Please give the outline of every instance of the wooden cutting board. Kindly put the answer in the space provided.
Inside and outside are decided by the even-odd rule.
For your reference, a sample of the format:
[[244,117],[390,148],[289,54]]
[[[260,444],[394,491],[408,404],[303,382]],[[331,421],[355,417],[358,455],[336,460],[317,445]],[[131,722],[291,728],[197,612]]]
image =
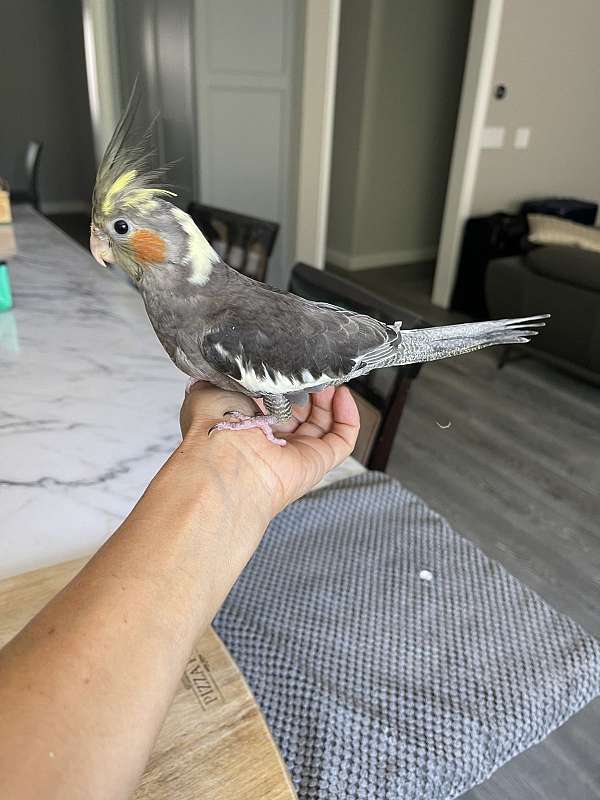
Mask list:
[[[135,800],[281,800],[294,800],[296,795],[284,764],[255,700],[235,663],[214,630],[210,628],[198,641],[162,729],[138,789],[134,795]],[[82,567],[86,560],[77,560],[0,581],[0,647],[16,634]]]

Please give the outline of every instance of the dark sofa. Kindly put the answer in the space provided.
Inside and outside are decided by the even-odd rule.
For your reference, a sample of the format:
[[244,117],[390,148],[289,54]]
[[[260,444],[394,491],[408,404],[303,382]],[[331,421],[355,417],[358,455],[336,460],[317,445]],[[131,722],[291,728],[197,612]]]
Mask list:
[[573,247],[553,245],[537,247],[520,256],[492,260],[488,267],[485,284],[486,303],[492,318],[523,316],[550,312],[552,318],[542,334],[529,345],[531,352],[600,386],[600,254]]

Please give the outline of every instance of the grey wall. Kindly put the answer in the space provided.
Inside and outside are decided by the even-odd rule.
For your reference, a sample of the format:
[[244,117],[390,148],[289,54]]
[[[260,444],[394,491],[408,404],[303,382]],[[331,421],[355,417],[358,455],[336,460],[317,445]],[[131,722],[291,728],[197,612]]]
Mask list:
[[[513,210],[523,199],[538,195],[565,194],[600,202],[600,159],[598,155],[600,140],[600,3],[596,0],[544,0],[543,7],[535,0],[505,0],[499,43],[494,73],[494,83],[502,82],[508,86],[508,96],[502,101],[491,99],[486,124],[507,127],[504,149],[482,151],[475,187],[472,213],[487,213],[501,209]],[[529,126],[533,130],[528,150],[513,149],[514,130],[520,126]]]
[[471,0],[449,3],[445,0],[384,0],[375,21],[377,29],[372,56],[374,63],[365,131],[363,176],[355,236],[355,249],[359,254],[383,251],[414,250],[436,246],[438,241],[461,87],[471,13]]
[[337,251],[350,254],[353,250],[354,233],[356,225],[357,185],[364,106],[369,36],[373,0],[343,0],[340,24],[337,77],[336,86],[334,133],[333,137],[328,234],[328,247]]
[[167,3],[156,0],[128,0],[115,3],[116,19],[116,39],[119,64],[122,106],[126,105],[134,82],[137,77],[140,102],[136,122],[141,131],[150,125],[156,114],[160,112],[153,129],[158,160],[161,165],[171,164],[165,180],[176,188],[177,198],[172,201],[185,210],[190,201],[198,199],[197,183],[196,122],[194,90],[193,37],[193,0],[171,0]]
[[0,172],[15,186],[22,181],[22,156],[28,139],[38,139],[44,142],[40,175],[42,204],[89,203],[94,177],[94,154],[86,84],[80,0],[15,0],[1,3],[0,14]]
[[410,260],[420,252],[434,249],[438,241],[461,87],[473,0],[420,0],[419,4],[408,0],[343,0],[337,90],[330,213],[329,248],[349,254],[361,267],[389,254],[395,260]]

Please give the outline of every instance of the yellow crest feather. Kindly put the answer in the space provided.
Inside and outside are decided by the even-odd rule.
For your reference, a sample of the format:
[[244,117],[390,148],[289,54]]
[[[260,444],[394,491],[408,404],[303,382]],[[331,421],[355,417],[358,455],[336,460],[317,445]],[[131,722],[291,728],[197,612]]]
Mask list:
[[135,179],[137,175],[137,171],[133,169],[125,172],[116,179],[111,185],[107,191],[101,205],[102,212],[109,215],[113,209],[115,196],[124,190],[131,181]]
[[175,197],[176,193],[157,185],[166,168],[149,169],[149,162],[153,154],[148,148],[152,128],[148,129],[142,139],[132,146],[126,146],[126,142],[130,137],[133,122],[139,100],[135,85],[127,107],[112,136],[98,169],[93,196],[93,223],[100,226],[112,215],[121,209],[141,213],[151,211],[156,205],[157,197]]

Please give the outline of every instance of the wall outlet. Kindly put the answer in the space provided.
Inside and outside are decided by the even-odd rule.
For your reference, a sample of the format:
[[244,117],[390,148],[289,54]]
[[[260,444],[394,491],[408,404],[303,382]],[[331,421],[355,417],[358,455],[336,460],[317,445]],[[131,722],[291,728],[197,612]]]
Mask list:
[[483,128],[481,142],[481,149],[500,149],[504,146],[505,128],[503,127],[487,126]]
[[529,127],[521,127],[516,129],[514,139],[514,149],[527,149],[529,145],[531,130]]

